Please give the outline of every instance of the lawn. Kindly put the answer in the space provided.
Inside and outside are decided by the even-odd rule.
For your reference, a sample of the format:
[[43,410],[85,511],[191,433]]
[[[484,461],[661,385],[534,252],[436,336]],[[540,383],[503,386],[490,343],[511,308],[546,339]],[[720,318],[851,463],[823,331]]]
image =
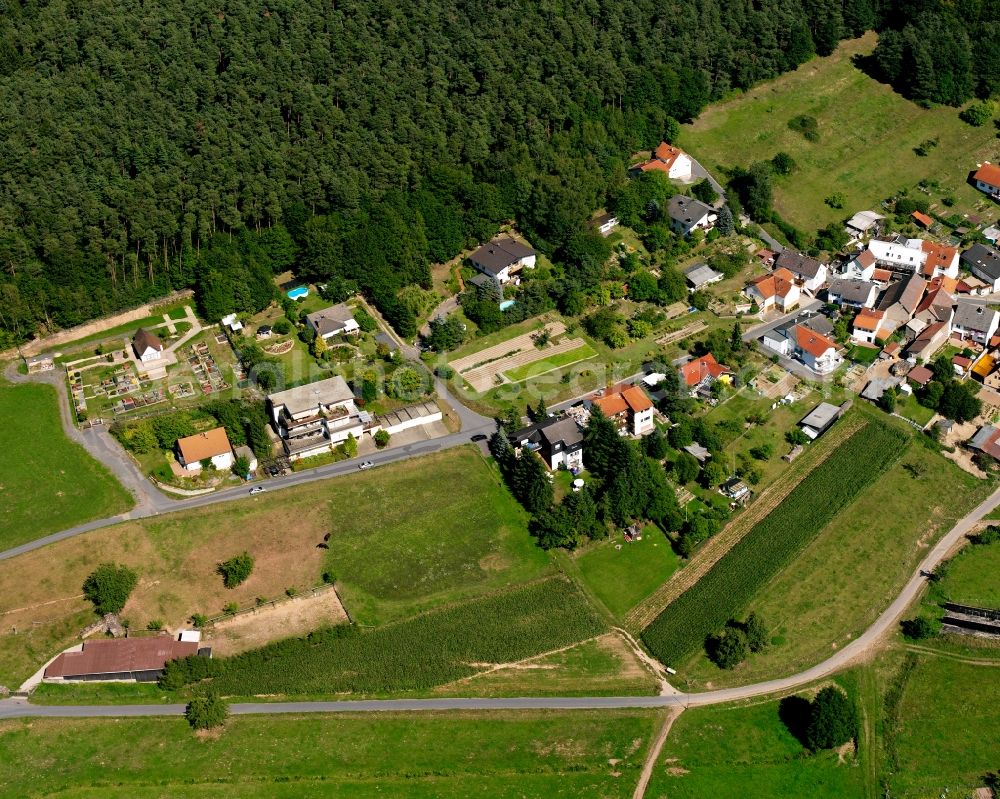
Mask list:
[[679,565],[679,558],[664,535],[653,525],[648,525],[644,532],[642,541],[626,543],[619,533],[611,540],[594,544],[574,559],[585,583],[616,618],[622,619],[628,611],[648,596],[675,572]]
[[244,799],[291,799],[329,797],[421,799],[478,796],[494,799],[550,799],[554,797],[630,797],[659,717],[650,711],[550,712],[525,711],[489,713],[243,716],[231,718],[220,735],[196,736],[181,718],[83,720],[37,719],[0,722],[0,782],[9,796],[121,799],[137,796],[206,799],[222,795]]
[[945,578],[936,587],[936,593],[954,602],[973,606],[1000,609],[1000,547],[1000,542],[987,545],[968,546],[952,559],[948,566]]
[[[831,222],[839,222],[859,210],[878,207],[878,202],[902,188],[912,189],[924,178],[939,181],[942,190],[927,197],[946,216],[955,211],[968,212],[981,205],[995,218],[997,208],[965,182],[980,160],[996,160],[1000,150],[992,125],[974,128],[959,120],[958,109],[946,107],[924,109],[894,93],[891,88],[867,76],[853,64],[853,58],[871,53],[877,40],[874,33],[858,39],[843,43],[831,57],[811,60],[793,72],[763,84],[738,97],[710,106],[692,124],[683,126],[679,144],[714,172],[717,165],[746,167],[754,161],[767,160],[782,150],[791,155],[799,167],[789,176],[775,180],[775,209],[793,225],[810,232]],[[788,121],[801,113],[817,118],[821,139],[813,143],[788,128]],[[917,156],[913,149],[928,139],[937,139],[939,144],[924,157]],[[843,209],[830,208],[823,200],[835,192],[846,195]],[[940,198],[952,194],[958,199],[954,209],[941,207]]]
[[854,362],[865,365],[869,365],[875,362],[879,355],[880,349],[873,347],[861,346],[855,345],[850,348],[848,356]]
[[751,799],[785,799],[789,797],[808,797],[812,799],[862,799],[865,795],[864,774],[852,753],[847,754],[844,762],[839,762],[837,751],[825,751],[811,755],[781,721],[778,700],[753,704],[725,705],[687,710],[674,722],[646,793],[648,799],[703,799],[709,797]]
[[584,343],[572,350],[517,367],[503,373],[511,381],[517,382],[572,364],[595,357],[597,354],[589,344]]
[[[828,523],[808,545],[758,593],[747,609],[760,613],[774,633],[773,645],[730,672],[720,670],[699,653],[685,674],[693,687],[745,684],[796,672],[819,662],[865,630],[898,593],[928,549],[991,489],[986,485],[913,438],[892,466]],[[936,487],[948,485],[947,501]]]
[[897,399],[895,412],[913,421],[922,427],[926,426],[934,416],[935,411],[920,404],[913,395],[900,394]]
[[743,614],[756,595],[800,553],[843,508],[850,504],[896,460],[907,436],[894,427],[871,418],[788,493],[787,497],[728,551],[702,578],[667,607],[642,633],[643,641],[662,661],[676,668],[702,647],[706,637],[720,630],[730,618]]
[[1000,682],[996,678],[996,667],[971,665],[943,657],[921,657],[906,683],[899,709],[899,729],[888,731],[898,762],[888,778],[892,796],[917,798],[944,796],[969,796],[974,788],[983,786],[983,774],[997,770],[997,742],[1000,738]]
[[11,385],[0,380],[0,416],[5,422],[0,428],[0,449],[5,454],[0,463],[0,551],[90,520],[122,513],[132,507],[134,500],[105,467],[92,458],[81,446],[69,440],[62,429],[57,397],[54,389],[48,385],[34,384]]
[[[552,569],[548,558],[526,533],[525,517],[475,449],[471,446],[360,473],[201,509],[114,526],[0,563],[0,613],[6,613],[0,655],[0,684],[16,685],[67,643],[94,617],[79,588],[95,564],[110,560],[133,565],[140,573],[140,582],[123,613],[137,627],[157,618],[169,628],[183,623],[194,611],[214,616],[230,601],[247,608],[259,597],[274,598],[287,591],[317,585],[323,572],[332,569],[345,604],[355,620],[378,623],[538,577]],[[245,549],[257,559],[253,575],[237,589],[224,589],[215,565]]]

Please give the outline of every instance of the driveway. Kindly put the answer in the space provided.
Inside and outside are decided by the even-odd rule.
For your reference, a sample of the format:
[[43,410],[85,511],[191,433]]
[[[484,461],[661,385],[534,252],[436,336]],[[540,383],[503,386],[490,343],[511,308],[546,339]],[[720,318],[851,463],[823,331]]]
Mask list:
[[453,312],[459,307],[458,296],[452,296],[442,301],[431,313],[427,321],[422,327],[419,332],[421,336],[425,337],[430,334],[430,321],[438,317],[446,317]]

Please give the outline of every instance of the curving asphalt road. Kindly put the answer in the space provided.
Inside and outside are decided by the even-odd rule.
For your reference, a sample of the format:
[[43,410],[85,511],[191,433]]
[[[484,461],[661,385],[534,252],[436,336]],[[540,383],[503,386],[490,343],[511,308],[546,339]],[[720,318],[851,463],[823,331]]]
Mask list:
[[[794,690],[837,672],[870,652],[895,625],[921,591],[926,581],[925,574],[933,571],[979,522],[1000,503],[1000,487],[951,529],[925,557],[914,574],[893,602],[863,634],[826,660],[809,669],[788,677],[737,687],[699,693],[680,693],[660,696],[463,698],[366,700],[260,703],[238,703],[230,706],[230,711],[234,714],[443,711],[480,711],[537,709],[588,710],[631,708],[694,707],[711,705]],[[0,701],[0,718],[37,717],[118,717],[181,715],[184,705],[161,705],[47,706],[31,705],[23,697]]]

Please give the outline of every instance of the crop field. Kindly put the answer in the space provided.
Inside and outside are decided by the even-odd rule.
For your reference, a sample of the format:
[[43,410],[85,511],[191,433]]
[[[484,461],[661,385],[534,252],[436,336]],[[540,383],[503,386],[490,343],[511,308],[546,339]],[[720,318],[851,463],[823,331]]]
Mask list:
[[591,638],[606,631],[583,596],[567,581],[555,578],[502,592],[369,631],[341,627],[324,629],[304,639],[290,639],[227,659],[213,660],[217,674],[209,682],[210,689],[228,696],[276,695],[327,695],[344,693],[376,694],[424,690],[474,674],[493,664],[514,662]]
[[220,735],[195,736],[182,718],[37,719],[0,722],[0,781],[5,796],[34,799],[59,795],[81,799],[130,799],[141,796],[162,799],[211,799],[221,796],[242,799],[376,799],[463,799],[472,795],[486,799],[552,799],[556,797],[596,797],[629,799],[660,717],[652,711],[518,712],[489,713],[363,714],[244,716],[230,718]]
[[702,578],[668,606],[642,633],[642,638],[653,654],[666,664],[676,667],[702,645],[707,636],[721,629],[728,619],[742,613],[760,589],[897,458],[906,440],[905,433],[873,419],[865,424],[793,489],[785,499],[726,553]]
[[[137,568],[141,579],[123,613],[139,629],[156,619],[172,629],[195,612],[216,616],[229,601],[248,608],[260,597],[273,600],[292,588],[299,591],[319,584],[324,571],[332,572],[349,614],[363,624],[380,624],[438,606],[532,580],[552,570],[550,560],[527,533],[525,515],[474,448],[466,447],[394,464],[344,479],[336,478],[239,501],[117,525],[0,562],[0,684],[16,686],[48,658],[73,641],[80,629],[94,619],[91,607],[80,594],[83,580],[99,562],[116,561]],[[245,549],[257,560],[252,576],[236,589],[224,589],[215,565]]]
[[[821,530],[786,567],[756,594],[746,611],[758,612],[767,623],[773,644],[733,670],[720,670],[701,653],[684,671],[692,687],[700,688],[752,683],[802,671],[828,657],[833,648],[839,648],[862,633],[893,600],[928,550],[992,489],[989,484],[965,472],[914,436],[894,463]],[[946,498],[935,487],[948,485]],[[992,579],[984,570],[982,584]]]
[[62,428],[55,390],[48,385],[34,384],[11,385],[0,380],[0,449],[5,454],[0,461],[0,551],[93,519],[115,515],[133,507],[132,497],[103,466],[96,461],[79,445],[67,438]]
[[889,729],[888,750],[894,760],[888,780],[892,796],[919,799],[934,796],[968,797],[974,789],[984,785],[983,775],[997,770],[997,742],[1000,738],[1000,684],[995,666],[975,665],[937,656],[921,656],[905,684],[898,712],[899,724],[896,730]]
[[654,799],[704,799],[708,797],[758,799],[785,799],[789,797],[808,797],[812,799],[862,799],[866,796],[863,773],[851,751],[842,760],[834,749],[811,755],[795,736],[791,734],[779,716],[779,701],[688,709],[674,722],[645,795]]
[[[923,196],[943,214],[975,212],[996,219],[998,207],[966,183],[967,176],[981,160],[998,160],[1000,145],[991,124],[977,129],[959,120],[958,109],[946,107],[923,109],[862,72],[853,64],[853,57],[871,54],[877,41],[874,33],[859,39],[842,43],[831,57],[813,59],[790,73],[760,85],[735,98],[709,106],[692,124],[683,126],[679,145],[696,156],[707,169],[714,171],[717,165],[746,167],[754,161],[768,160],[781,150],[791,155],[798,167],[791,175],[775,179],[775,209],[789,222],[809,233],[832,222],[839,222],[859,210],[878,209],[879,202],[901,189],[913,190],[921,180],[939,181],[941,191]],[[813,143],[788,127],[789,120],[802,113],[817,118],[820,139]],[[823,201],[835,191],[845,194],[844,209],[832,209]],[[928,139],[939,143],[923,157],[916,155],[915,148]],[[944,208],[940,199],[952,195],[957,200],[954,208]]]
[[[547,355],[543,358],[505,371],[504,375],[513,382],[519,382],[528,378],[543,374],[549,371],[595,357],[597,354],[590,345],[578,339],[571,339],[567,344],[571,343],[578,346],[558,352],[551,350],[553,354]],[[543,354],[550,352],[550,350],[544,350]]]

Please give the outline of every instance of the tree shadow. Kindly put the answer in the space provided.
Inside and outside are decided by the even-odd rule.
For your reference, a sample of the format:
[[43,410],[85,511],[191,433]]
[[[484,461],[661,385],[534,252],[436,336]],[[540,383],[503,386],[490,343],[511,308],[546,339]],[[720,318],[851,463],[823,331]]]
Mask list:
[[853,66],[870,78],[882,84],[890,85],[879,65],[874,53],[865,55],[863,54],[857,54],[852,57],[852,62]]
[[805,747],[807,747],[807,738],[806,734],[809,722],[811,705],[808,699],[798,696],[790,696],[780,700],[778,713],[781,721],[792,735]]

